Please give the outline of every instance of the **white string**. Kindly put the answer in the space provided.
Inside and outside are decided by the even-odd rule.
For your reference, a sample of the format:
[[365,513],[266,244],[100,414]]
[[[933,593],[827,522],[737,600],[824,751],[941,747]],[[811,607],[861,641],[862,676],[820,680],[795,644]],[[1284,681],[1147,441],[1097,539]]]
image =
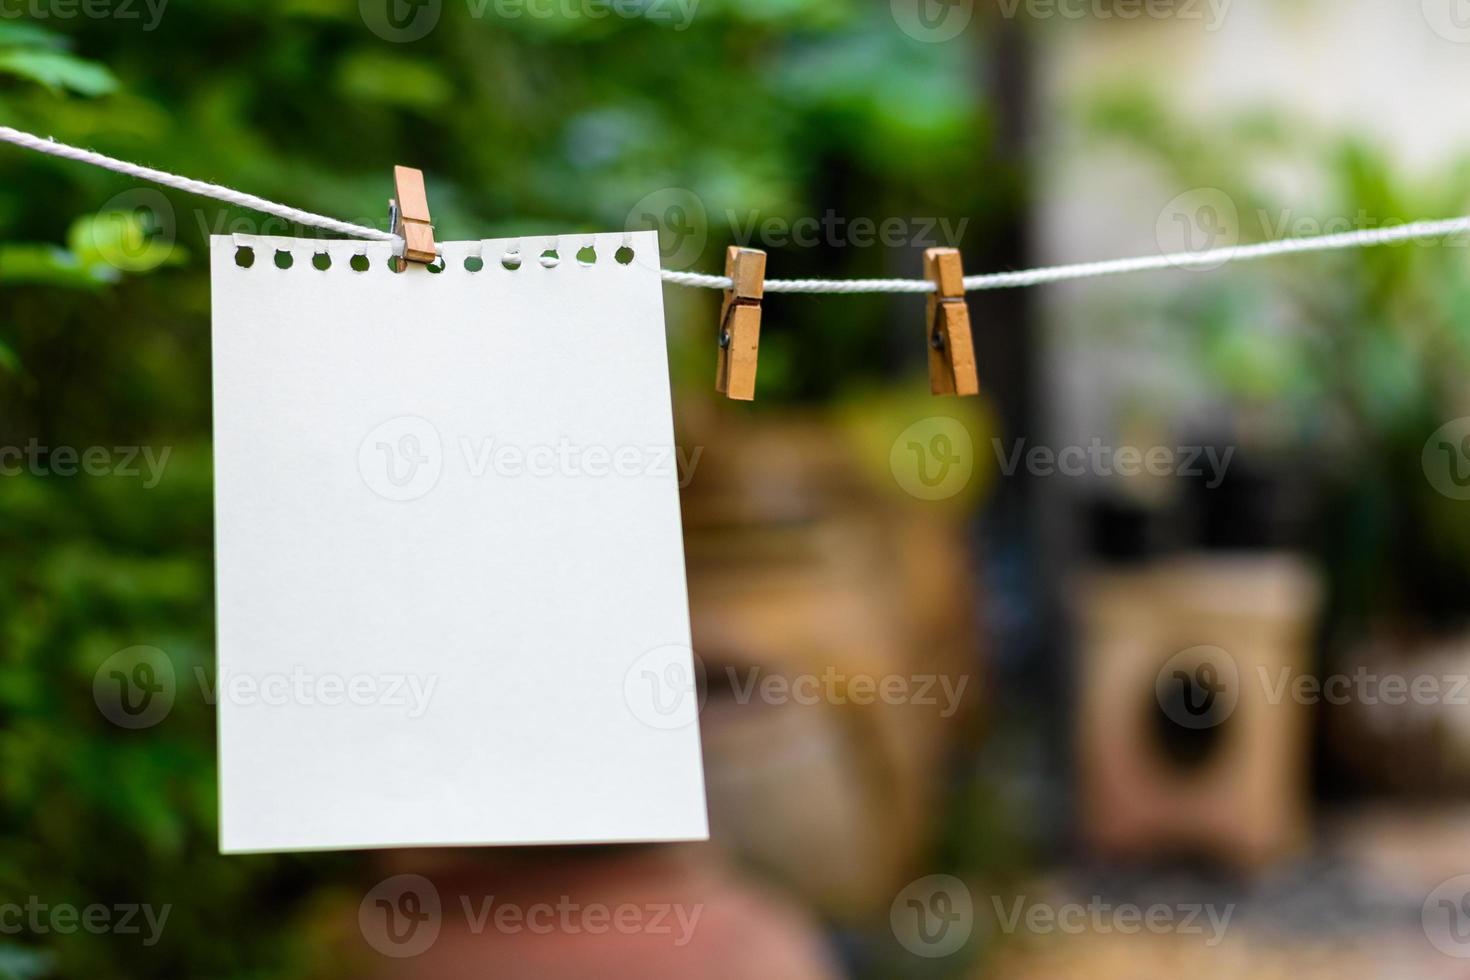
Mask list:
[[192,179],[112,158],[99,153],[63,144],[5,126],[0,126],[0,141],[70,160],[85,163],[165,186],[269,214],[297,224],[315,227],[355,237],[394,242],[397,249],[402,249],[402,238],[394,234],[297,209],[216,184]]
[[[700,288],[723,289],[728,289],[732,287],[732,280],[727,277],[697,273],[668,270],[661,270],[662,280],[677,285]],[[771,284],[768,280],[765,284],[766,288],[770,288]]]
[[802,293],[915,293],[930,292],[934,290],[934,284],[926,280],[885,279],[830,280],[808,279],[792,280],[767,280],[764,285],[765,290],[771,292]]
[[1206,269],[1232,262],[1245,261],[1281,255],[1370,247],[1417,239],[1441,238],[1470,232],[1470,216],[1451,219],[1416,222],[1399,226],[1225,247],[1216,249],[1077,264],[1021,271],[968,276],[962,281],[968,291],[1024,287],[1057,282],[1166,269]]
[[[970,276],[962,280],[967,291],[1006,289],[1164,269],[1206,269],[1230,263],[1283,255],[1370,247],[1417,239],[1441,238],[1470,232],[1470,216],[1443,220],[1414,222],[1406,225],[1211,249]],[[221,186],[137,165],[0,125],[0,141],[66,159],[89,164],[176,189],[266,213],[292,222],[361,238],[393,242],[397,251],[403,248],[403,238],[392,233],[304,211]],[[765,291],[776,293],[872,294],[883,293],[927,293],[935,290],[935,284],[927,280],[903,279],[830,280],[766,280]],[[729,277],[662,269],[662,280],[676,285],[724,290],[732,287]]]

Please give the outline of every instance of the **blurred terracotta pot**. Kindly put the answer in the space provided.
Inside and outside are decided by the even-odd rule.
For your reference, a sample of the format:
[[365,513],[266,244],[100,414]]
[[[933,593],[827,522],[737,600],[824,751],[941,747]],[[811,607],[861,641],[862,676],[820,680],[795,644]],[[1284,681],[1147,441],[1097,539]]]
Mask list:
[[702,723],[712,835],[839,919],[857,919],[884,912],[932,838],[944,764],[978,697],[976,634],[962,511],[927,506],[897,491],[883,456],[877,482],[850,438],[834,423],[773,413],[758,421],[721,415],[683,433],[682,442],[704,446],[701,464],[683,497],[694,642],[709,682]]
[[[566,848],[489,854],[477,865],[462,852],[404,852],[387,860],[388,873],[357,906],[357,934],[338,937],[349,956],[321,974],[444,980],[581,980],[593,976],[609,980],[733,980],[760,976],[788,980],[827,980],[841,975],[814,924],[800,907],[733,876],[706,846],[596,850]],[[347,910],[341,908],[333,917],[341,924]]]

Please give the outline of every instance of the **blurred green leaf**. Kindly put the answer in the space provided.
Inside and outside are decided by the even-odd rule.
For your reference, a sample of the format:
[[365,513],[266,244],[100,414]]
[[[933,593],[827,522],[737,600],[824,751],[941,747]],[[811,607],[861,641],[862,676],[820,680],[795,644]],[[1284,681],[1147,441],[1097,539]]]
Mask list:
[[26,47],[62,50],[68,46],[65,38],[33,23],[8,19],[0,21],[0,48]]
[[85,96],[94,97],[109,94],[117,89],[117,79],[105,67],[60,51],[18,49],[0,49],[0,73],[8,74],[38,83],[54,91],[67,90]]
[[21,363],[19,358],[12,347],[0,339],[0,369],[15,375],[21,371]]
[[187,251],[173,240],[173,233],[155,227],[153,215],[145,211],[105,211],[75,220],[68,232],[68,245],[81,264],[93,268],[111,267],[127,273],[143,273],[165,266],[177,266],[187,261]]
[[422,110],[434,109],[447,103],[452,95],[452,86],[448,78],[429,61],[402,56],[394,56],[379,52],[361,51],[350,55],[338,66],[337,87],[344,98],[392,106]]
[[49,285],[70,288],[96,289],[121,278],[119,270],[106,265],[84,263],[74,253],[54,246],[37,244],[0,245],[0,283]]
[[41,950],[31,949],[7,943],[0,943],[0,980],[40,980],[50,975],[53,969],[53,957]]

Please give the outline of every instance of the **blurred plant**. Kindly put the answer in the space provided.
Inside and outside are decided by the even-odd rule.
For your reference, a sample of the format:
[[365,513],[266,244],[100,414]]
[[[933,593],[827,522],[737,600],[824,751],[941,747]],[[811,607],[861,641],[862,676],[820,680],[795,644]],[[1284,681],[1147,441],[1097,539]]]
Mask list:
[[69,45],[65,38],[31,24],[13,21],[0,22],[0,73],[40,84],[53,94],[69,91],[83,96],[99,96],[109,94],[117,88],[116,79],[103,65],[69,54]]
[[[695,269],[717,270],[724,244],[754,217],[968,216],[975,236],[1019,208],[1011,180],[973,180],[991,157],[991,110],[978,80],[979,43],[923,44],[905,36],[879,7],[853,0],[704,0],[687,30],[640,18],[520,17],[471,16],[476,5],[444,4],[439,26],[415,43],[388,43],[365,26],[357,5],[307,0],[214,0],[168,6],[153,30],[128,20],[81,17],[40,25],[0,20],[0,122],[350,220],[382,225],[393,163],[425,167],[440,237],[449,239],[623,228],[638,201],[663,188],[688,189],[704,206]],[[365,862],[332,855],[217,857],[212,712],[200,693],[213,685],[210,509],[207,236],[228,233],[315,234],[169,191],[139,202],[137,185],[112,173],[0,146],[0,447],[149,445],[175,448],[166,476],[153,490],[110,477],[0,476],[0,899],[173,904],[162,942],[143,949],[136,937],[78,932],[0,938],[0,976],[292,976],[350,972],[311,948],[313,896],[352,893]],[[815,302],[792,298],[767,318],[761,400],[828,398],[849,383],[922,368],[924,350],[910,342],[921,308],[904,302],[902,344],[891,341],[894,306],[864,298]],[[142,643],[165,650],[177,670],[178,700],[163,723],[136,732],[112,727],[91,700],[94,673],[112,652]],[[918,275],[919,248],[772,248],[772,275]],[[709,390],[718,293],[667,292],[676,376]]]
[[[1271,454],[1274,465],[1307,474],[1323,507],[1318,538],[1340,628],[1359,629],[1365,621],[1424,627],[1470,615],[1470,599],[1458,585],[1470,576],[1470,506],[1439,493],[1426,477],[1420,456],[1431,433],[1470,409],[1470,267],[1462,238],[1291,258],[1217,273],[1180,275],[1166,293],[1129,292],[1132,299],[1105,308],[1102,341],[1168,355],[1187,369],[1182,374],[1228,409],[1244,446]],[[1470,212],[1470,159],[1461,160],[1430,181],[1403,173],[1384,152],[1356,138],[1329,135],[1272,114],[1256,113],[1225,123],[1176,119],[1147,93],[1113,91],[1090,100],[1083,113],[1087,139],[1128,148],[1156,166],[1177,186],[1220,189],[1238,209],[1241,241],[1370,228]],[[1278,189],[1283,170],[1310,178],[1292,180],[1294,193],[1316,193],[1315,200],[1289,200]]]

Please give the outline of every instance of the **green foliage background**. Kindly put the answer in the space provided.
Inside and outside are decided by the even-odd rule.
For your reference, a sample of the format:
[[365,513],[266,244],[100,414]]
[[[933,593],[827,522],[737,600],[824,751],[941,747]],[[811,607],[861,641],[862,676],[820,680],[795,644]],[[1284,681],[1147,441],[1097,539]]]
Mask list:
[[[424,167],[441,239],[619,229],[644,196],[668,187],[693,191],[707,212],[701,271],[717,271],[734,222],[813,215],[970,217],[972,235],[1017,211],[1014,178],[990,168],[992,121],[981,45],[973,35],[945,44],[921,44],[897,29],[886,5],[849,0],[703,0],[686,30],[638,17],[475,18],[466,2],[445,2],[438,27],[416,43],[389,43],[368,30],[357,4],[332,0],[204,0],[168,4],[154,29],[142,3],[138,20],[57,15],[63,4],[29,5],[46,16],[0,19],[0,123],[361,223],[383,225],[393,163]],[[172,451],[163,481],[26,475],[0,479],[0,899],[75,904],[133,902],[173,905],[161,943],[145,948],[136,935],[0,935],[0,977],[286,977],[329,972],[304,925],[316,901],[363,882],[366,862],[352,856],[221,858],[216,854],[213,677],[207,246],[209,233],[316,234],[170,191],[165,209],[137,210],[136,183],[104,171],[0,145],[0,446],[145,446]],[[872,301],[793,299],[767,321],[761,376],[763,402],[814,400],[922,363],[911,302],[898,308]],[[93,675],[111,653],[140,643],[166,650],[179,680],[174,709],[159,726],[131,733],[108,724],[92,701]],[[918,275],[918,249],[773,249],[772,275]],[[676,381],[709,388],[716,294],[668,291]]]
[[[651,201],[697,199],[695,270],[719,271],[724,246],[764,219],[925,217],[969,220],[962,245],[971,254],[1027,208],[1027,183],[997,148],[1001,126],[994,57],[1007,54],[984,23],[949,43],[921,43],[898,28],[887,3],[864,0],[700,0],[686,29],[649,17],[496,17],[496,6],[445,0],[438,26],[419,41],[392,44],[369,29],[358,3],[337,0],[173,0],[156,23],[140,1],[135,19],[86,17],[63,0],[27,0],[28,17],[0,16],[0,123],[360,223],[383,225],[393,163],[424,167],[440,239],[618,230]],[[357,855],[221,858],[216,854],[212,576],[207,236],[220,233],[315,234],[173,191],[145,199],[128,178],[0,145],[0,446],[147,447],[170,452],[164,479],[0,476],[0,901],[172,905],[163,940],[150,948],[128,934],[0,934],[0,977],[287,977],[347,973],[312,930],[320,904],[360,894],[371,865]],[[1338,618],[1464,616],[1470,525],[1463,507],[1431,491],[1417,460],[1429,431],[1470,410],[1462,380],[1470,363],[1470,273],[1461,250],[1408,247],[1312,258],[1128,295],[1077,327],[1096,342],[1175,351],[1231,406],[1287,419],[1286,467],[1309,468],[1323,507],[1319,551],[1332,578]],[[1265,115],[1192,126],[1140,92],[1107,92],[1082,108],[1087,139],[1125,144],[1175,186],[1223,188],[1246,214],[1287,209],[1258,170],[1283,158],[1322,174],[1316,213],[1390,220],[1467,212],[1470,168],[1459,164],[1427,181],[1404,178],[1371,147]],[[763,329],[760,412],[776,404],[819,404],[923,369],[914,298],[789,297],[771,305]],[[167,651],[179,682],[173,710],[158,727],[132,732],[111,725],[93,703],[93,677],[110,654],[141,643]],[[920,248],[771,248],[772,276],[918,276]],[[716,293],[666,290],[676,384],[691,392],[711,387]]]

